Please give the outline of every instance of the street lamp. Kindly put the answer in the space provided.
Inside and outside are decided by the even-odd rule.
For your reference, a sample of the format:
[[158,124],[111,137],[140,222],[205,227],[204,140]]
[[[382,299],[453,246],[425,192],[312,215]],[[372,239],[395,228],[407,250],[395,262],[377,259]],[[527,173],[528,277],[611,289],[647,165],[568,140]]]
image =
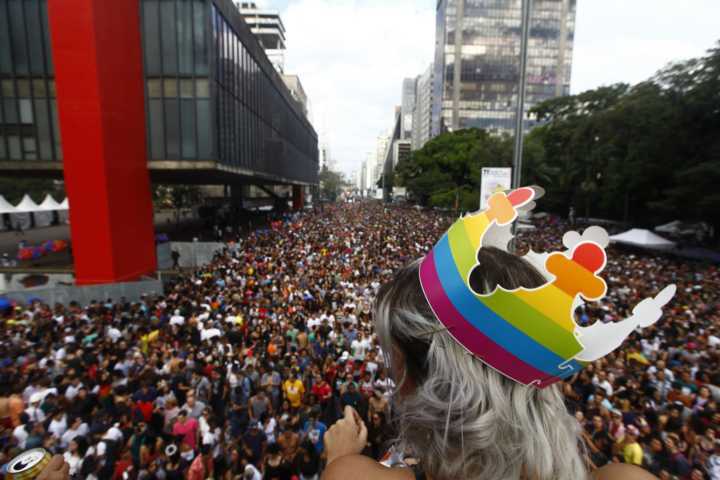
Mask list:
[[522,180],[522,160],[523,138],[523,129],[524,107],[527,81],[526,80],[527,56],[530,22],[530,17],[532,0],[522,0],[521,37],[520,68],[520,72],[518,86],[518,96],[516,108],[515,129],[515,139],[513,165],[513,175],[512,182],[513,188],[520,188]]

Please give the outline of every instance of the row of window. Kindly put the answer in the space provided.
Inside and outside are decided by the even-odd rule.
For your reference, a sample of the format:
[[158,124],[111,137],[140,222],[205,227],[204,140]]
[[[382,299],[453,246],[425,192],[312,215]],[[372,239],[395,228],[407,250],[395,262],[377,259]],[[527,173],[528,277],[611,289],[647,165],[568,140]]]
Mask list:
[[62,159],[53,67],[47,23],[47,0],[0,0],[0,159],[33,161]]
[[302,115],[291,106],[291,100],[281,93],[270,77],[276,74],[268,62],[264,70],[242,42],[229,21],[223,17],[219,10],[212,7],[213,50],[217,55],[214,83],[217,93],[217,118],[220,159],[225,163],[284,176],[295,176],[315,171],[317,163],[317,140],[311,128]]
[[50,52],[49,30],[47,26],[47,0],[0,0],[0,74],[22,76],[44,74],[53,74],[53,67]]

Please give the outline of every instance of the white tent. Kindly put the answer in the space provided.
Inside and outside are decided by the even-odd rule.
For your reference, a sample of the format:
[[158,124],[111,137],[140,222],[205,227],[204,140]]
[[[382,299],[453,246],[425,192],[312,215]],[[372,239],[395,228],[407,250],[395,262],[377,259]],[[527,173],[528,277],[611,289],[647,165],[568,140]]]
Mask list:
[[1,194],[0,196],[0,214],[10,213],[14,213],[16,211],[14,206],[7,201]]
[[675,242],[667,240],[659,236],[648,230],[642,229],[633,229],[610,237],[610,242],[651,249],[667,250],[672,248],[675,246]]
[[655,231],[663,233],[672,234],[679,232],[682,226],[682,221],[676,220],[671,222],[655,227]]
[[38,205],[34,202],[30,196],[25,194],[19,204],[15,208],[15,213],[27,213],[34,212],[39,210]]
[[67,196],[60,204],[60,209],[63,210],[69,210],[69,204]]
[[38,206],[38,211],[53,211],[61,209],[61,205],[54,200],[52,196],[48,194],[42,202]]

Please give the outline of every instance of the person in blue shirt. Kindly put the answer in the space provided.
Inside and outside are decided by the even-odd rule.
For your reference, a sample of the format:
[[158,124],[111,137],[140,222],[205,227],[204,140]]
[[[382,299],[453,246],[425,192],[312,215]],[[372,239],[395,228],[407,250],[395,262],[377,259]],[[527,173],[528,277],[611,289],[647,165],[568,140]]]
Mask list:
[[312,443],[318,455],[321,455],[324,449],[324,435],[327,430],[327,426],[319,420],[320,413],[319,409],[313,409],[308,420],[305,423],[303,427],[303,437]]

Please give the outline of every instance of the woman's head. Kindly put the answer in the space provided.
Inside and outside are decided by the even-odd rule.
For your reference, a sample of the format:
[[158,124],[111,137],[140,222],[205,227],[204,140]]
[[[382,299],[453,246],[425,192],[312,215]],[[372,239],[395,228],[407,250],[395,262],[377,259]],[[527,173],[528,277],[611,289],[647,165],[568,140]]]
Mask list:
[[[499,479],[524,477],[540,480],[582,479],[587,475],[579,450],[579,424],[565,409],[561,393],[555,386],[541,390],[519,384],[498,373],[465,350],[436,318],[423,294],[419,278],[419,262],[415,262],[397,273],[394,279],[380,289],[376,303],[375,321],[377,334],[389,365],[389,371],[397,385],[394,397],[395,419],[398,424],[400,447],[419,458],[426,472],[434,479],[467,478]],[[494,248],[482,248],[477,255],[482,268],[474,269],[469,285],[476,292],[491,293],[498,285],[508,289],[540,287],[547,280],[523,259]]]

